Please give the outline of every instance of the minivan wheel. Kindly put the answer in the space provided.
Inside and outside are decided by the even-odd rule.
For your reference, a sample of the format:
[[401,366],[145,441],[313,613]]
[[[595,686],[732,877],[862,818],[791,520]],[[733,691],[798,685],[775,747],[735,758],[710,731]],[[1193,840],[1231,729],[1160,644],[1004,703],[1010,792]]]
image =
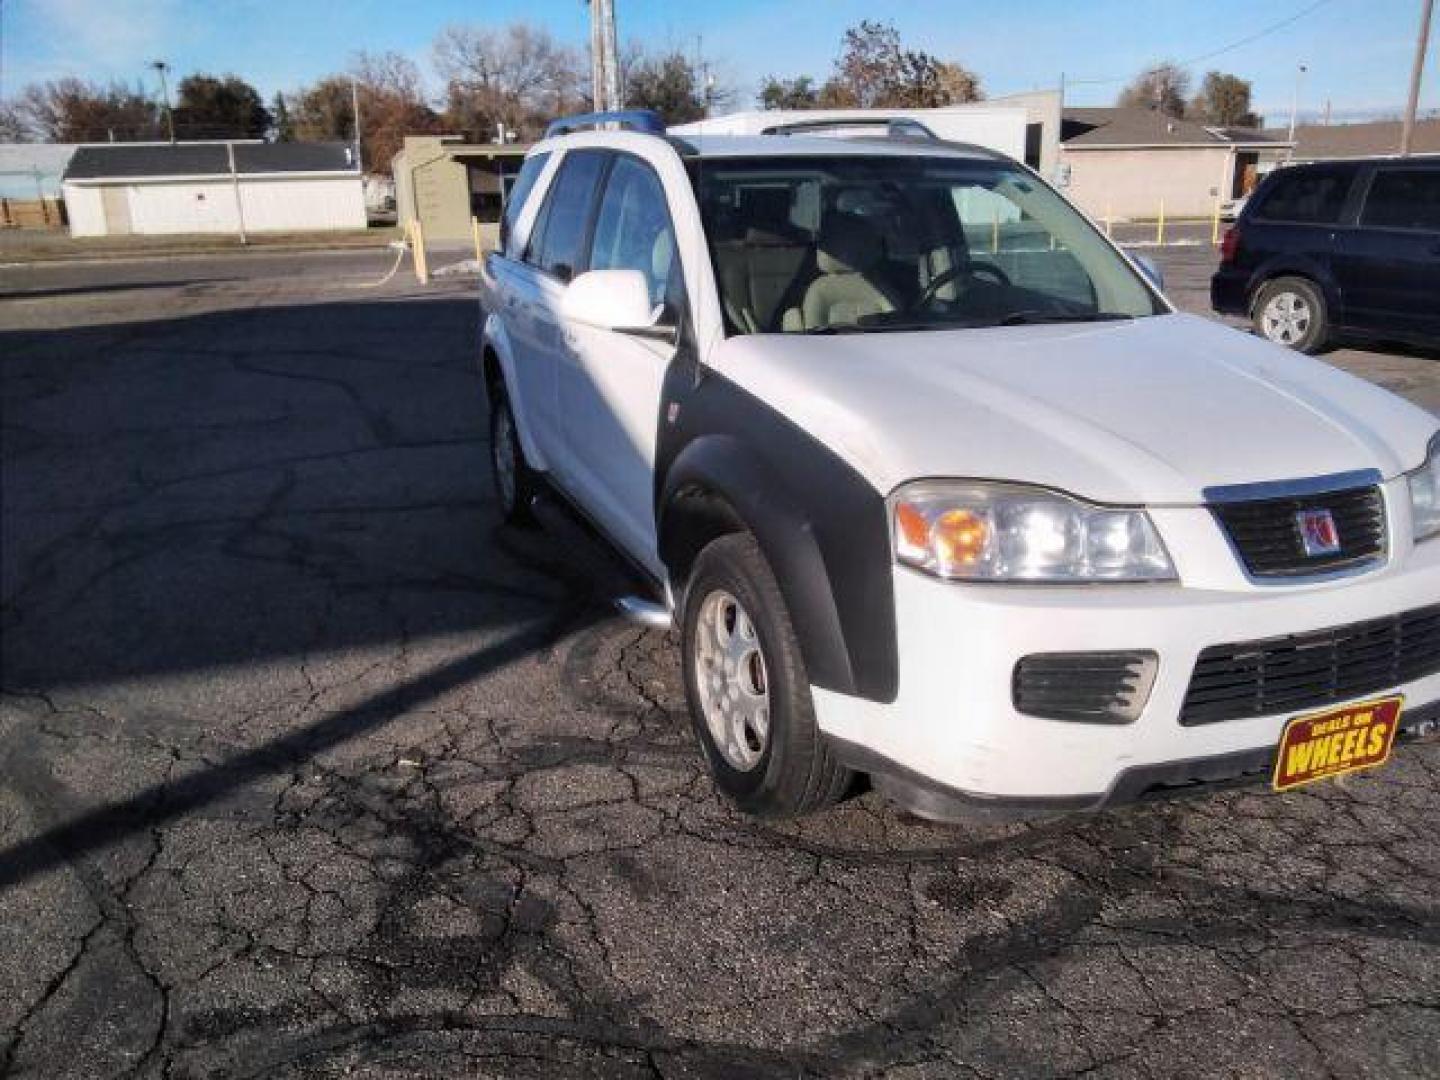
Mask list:
[[682,626],[682,662],[692,723],[718,788],[744,811],[761,816],[786,817],[815,812],[840,800],[851,785],[853,775],[837,761],[816,724],[807,674],[785,603],[767,561],[751,535],[737,532],[714,541],[700,553],[687,587]]
[[1253,304],[1253,322],[1257,333],[1273,342],[1306,353],[1314,353],[1323,348],[1328,337],[1327,315],[1323,296],[1313,284],[1305,279],[1290,277],[1267,282],[1259,291]]
[[537,476],[527,463],[519,438],[508,397],[501,387],[491,402],[490,448],[491,464],[497,501],[504,519],[508,524],[527,525],[534,523],[532,504],[537,490]]

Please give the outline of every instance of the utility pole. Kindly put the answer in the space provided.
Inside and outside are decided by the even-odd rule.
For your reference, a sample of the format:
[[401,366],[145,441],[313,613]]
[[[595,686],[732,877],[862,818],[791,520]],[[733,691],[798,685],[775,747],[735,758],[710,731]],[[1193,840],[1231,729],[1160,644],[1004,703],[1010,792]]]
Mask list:
[[361,133],[361,119],[358,92],[358,86],[356,78],[352,74],[351,79],[352,112],[354,123],[354,154],[357,172],[363,172]]
[[1290,144],[1287,154],[1287,159],[1293,159],[1298,115],[1298,106],[1302,81],[1308,69],[1304,63],[1298,65],[1292,101],[1292,107],[1290,119],[1288,140]]
[[164,60],[154,60],[148,65],[158,73],[161,85],[162,97],[167,125],[169,140],[172,144],[176,142],[173,115],[168,91],[167,74],[170,65]]
[[248,245],[241,192],[235,155],[235,147],[233,141],[226,143],[228,162],[233,191],[240,245]]
[[1400,156],[1410,156],[1424,66],[1429,39],[1434,0],[1422,0],[1422,13],[1410,82],[1408,101],[1401,132]]
[[596,111],[613,111],[623,107],[620,79],[614,0],[590,0],[591,14],[592,96]]

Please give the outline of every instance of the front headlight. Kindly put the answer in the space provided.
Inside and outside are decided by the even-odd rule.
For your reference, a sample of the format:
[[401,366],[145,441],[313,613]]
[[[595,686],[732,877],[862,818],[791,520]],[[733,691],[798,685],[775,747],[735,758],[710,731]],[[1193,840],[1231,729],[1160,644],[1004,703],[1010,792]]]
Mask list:
[[1440,433],[1429,443],[1426,463],[1408,476],[1412,508],[1413,538],[1417,542],[1440,534]]
[[1049,490],[1006,484],[958,481],[920,481],[900,487],[890,498],[896,560],[942,578],[982,581],[1073,582],[1174,580],[1176,573],[1159,535],[1144,510],[1095,506]]

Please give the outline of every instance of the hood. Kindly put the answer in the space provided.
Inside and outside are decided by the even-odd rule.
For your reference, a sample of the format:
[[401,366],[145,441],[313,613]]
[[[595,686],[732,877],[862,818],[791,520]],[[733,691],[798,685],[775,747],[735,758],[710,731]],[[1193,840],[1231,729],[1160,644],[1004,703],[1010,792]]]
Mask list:
[[908,479],[958,477],[1038,483],[1105,503],[1199,504],[1205,487],[1378,469],[1387,479],[1420,465],[1438,421],[1428,413],[1377,386],[1318,361],[1200,317],[1172,314],[1118,322],[827,336],[761,335],[730,338],[715,351],[711,366],[834,450],[884,494]]

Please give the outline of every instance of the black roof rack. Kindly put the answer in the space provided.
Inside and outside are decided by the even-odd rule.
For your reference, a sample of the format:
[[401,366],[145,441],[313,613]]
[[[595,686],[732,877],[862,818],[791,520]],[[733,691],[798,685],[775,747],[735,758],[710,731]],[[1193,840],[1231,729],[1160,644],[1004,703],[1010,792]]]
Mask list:
[[587,129],[597,129],[606,124],[650,134],[663,135],[666,129],[664,121],[656,111],[644,109],[636,109],[582,114],[561,118],[551,122],[544,133],[547,138]]

